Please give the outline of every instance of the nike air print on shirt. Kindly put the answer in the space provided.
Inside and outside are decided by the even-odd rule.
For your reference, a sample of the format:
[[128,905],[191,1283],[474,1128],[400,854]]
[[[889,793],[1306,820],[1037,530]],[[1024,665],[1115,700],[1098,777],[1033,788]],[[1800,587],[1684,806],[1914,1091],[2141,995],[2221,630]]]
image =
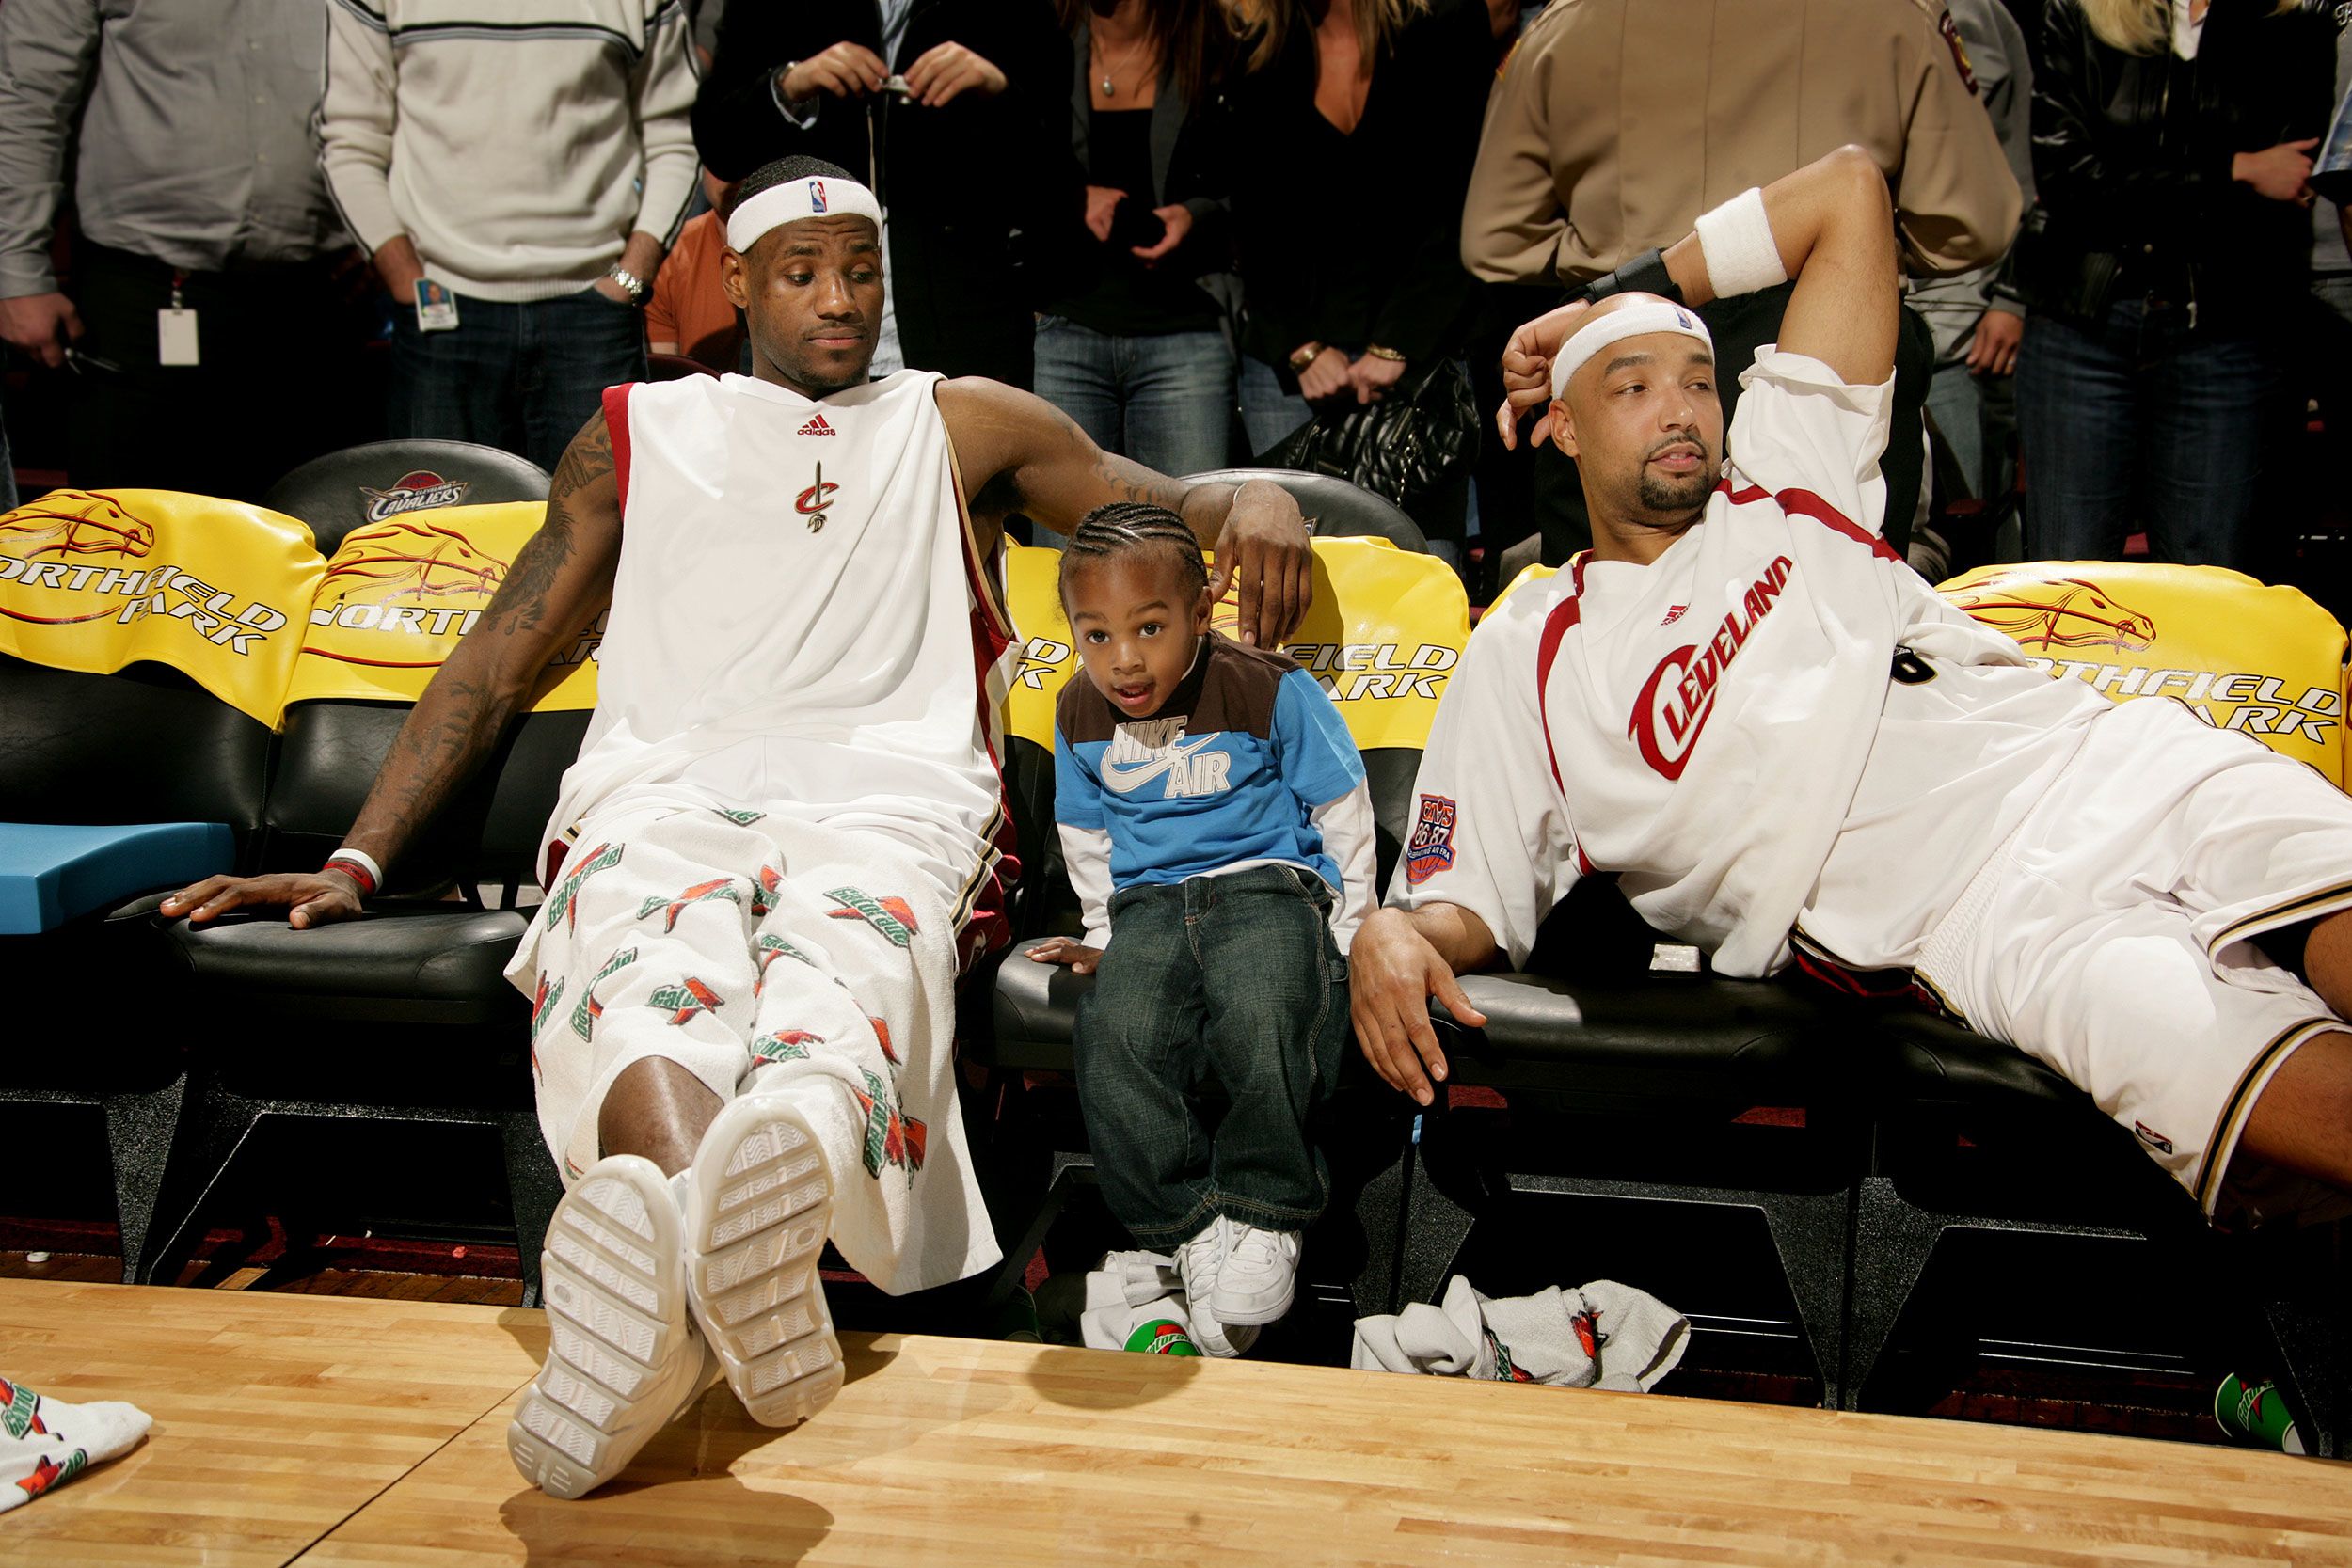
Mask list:
[[1112,885],[1169,884],[1248,863],[1282,862],[1311,870],[1339,893],[1343,873],[1311,816],[1316,809],[1348,795],[1364,778],[1361,761],[1337,710],[1313,678],[1284,656],[1255,650],[1215,633],[1160,712],[1148,720],[1127,720],[1082,675],[1066,685],[1057,705],[1057,817],[1061,826],[1107,832]]

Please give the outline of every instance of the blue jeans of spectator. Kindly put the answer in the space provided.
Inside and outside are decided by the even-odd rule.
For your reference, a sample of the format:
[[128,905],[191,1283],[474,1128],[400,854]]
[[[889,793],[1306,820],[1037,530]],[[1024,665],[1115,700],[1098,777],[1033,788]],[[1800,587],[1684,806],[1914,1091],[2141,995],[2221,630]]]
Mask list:
[[516,304],[456,296],[459,326],[448,331],[421,332],[413,304],[395,305],[388,421],[390,436],[471,440],[522,455],[552,473],[568,443],[597,409],[605,388],[645,377],[643,319],[637,308],[610,301],[593,288],[577,293],[543,301]]
[[2089,325],[2041,312],[2029,320],[2021,347],[2017,378],[2018,416],[2026,468],[2025,551],[2035,560],[2116,560],[2130,533],[2144,526],[2153,560],[2242,568],[2251,555],[2250,525],[2283,377],[2279,347],[2261,336],[2192,330],[2185,309],[2134,300],[2113,306],[2104,321]]
[[[1113,937],[1078,1013],[1075,1038],[1079,1096],[1105,1202],[1140,1244],[1169,1248],[1198,1234],[1217,1214],[1272,1230],[1301,1230],[1321,1212],[1328,1195],[1327,1166],[1307,1136],[1307,1117],[1336,1080],[1349,1016],[1346,967],[1328,930],[1332,892],[1314,873],[1285,864],[1269,864],[1171,885],[1137,885],[1120,891],[1110,902]],[[1203,1116],[1201,1091],[1213,1078],[1230,1102],[1212,1131]]]
[[1034,390],[1076,421],[1097,446],[1166,475],[1182,476],[1227,467],[1229,431],[1234,397],[1235,351],[1220,331],[1201,330],[1129,337],[1101,333],[1066,318],[1047,314],[1036,322]]
[[1313,417],[1313,407],[1302,397],[1285,388],[1273,366],[1246,354],[1241,357],[1239,394],[1243,424],[1253,461]]

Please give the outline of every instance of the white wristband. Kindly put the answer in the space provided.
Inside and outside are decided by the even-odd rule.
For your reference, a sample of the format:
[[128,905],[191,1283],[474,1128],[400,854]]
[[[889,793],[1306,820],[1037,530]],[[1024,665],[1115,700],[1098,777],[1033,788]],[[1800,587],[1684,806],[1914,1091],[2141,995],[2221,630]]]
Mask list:
[[1711,288],[1719,299],[1753,293],[1788,281],[1772,231],[1759,187],[1752,187],[1696,219],[1695,226]]
[[329,862],[337,859],[352,862],[366,870],[373,879],[376,888],[381,889],[385,883],[385,876],[381,865],[366,853],[345,846],[338,847],[328,858]]

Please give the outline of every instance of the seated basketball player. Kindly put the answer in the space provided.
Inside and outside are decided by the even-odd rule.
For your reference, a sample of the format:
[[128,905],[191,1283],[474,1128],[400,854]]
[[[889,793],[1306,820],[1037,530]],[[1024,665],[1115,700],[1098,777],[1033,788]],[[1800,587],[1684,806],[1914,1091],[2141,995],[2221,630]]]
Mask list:
[[569,1184],[548,1235],[546,1283],[552,1347],[508,1434],[517,1466],[549,1494],[576,1497],[611,1478],[722,1369],[754,1418],[787,1425],[821,1408],[844,1376],[815,1266],[828,1233],[852,1266],[893,1292],[955,1281],[997,1259],[956,1114],[951,1061],[954,976],[988,940],[1002,815],[993,729],[1013,651],[992,569],[1004,518],[1014,510],[1064,531],[1100,504],[1140,499],[1175,510],[1216,552],[1218,587],[1238,579],[1245,639],[1271,647],[1304,612],[1311,562],[1302,518],[1278,486],[1183,485],[1102,452],[1047,403],[1002,385],[907,371],[868,382],[883,295],[876,198],[834,166],[796,158],[751,175],[729,208],[723,286],[747,315],[756,374],[616,388],[570,447],[554,480],[545,523],[410,716],[344,846],[319,874],[207,879],[164,905],[200,922],[243,906],[287,906],[297,927],[349,917],[496,742],[545,664],[610,600],[596,714],[548,827],[547,901],[507,972],[533,998],[532,1057],[542,1125]]
[[1518,411],[1547,404],[1550,436],[1578,461],[1596,528],[1593,550],[1484,619],[1443,696],[1419,777],[1419,815],[1390,904],[1363,926],[1351,949],[1353,1019],[1366,1055],[1390,1083],[1425,1101],[1446,1069],[1424,1007],[1433,993],[1477,1024],[1454,974],[1530,954],[1539,923],[1580,875],[1610,871],[1650,925],[1705,947],[1727,975],[1766,976],[1795,959],[1861,985],[1917,986],[1974,1030],[2017,1045],[2091,1094],[2206,1210],[2258,1219],[2352,1181],[2352,800],[2311,768],[2160,700],[2113,705],[2080,681],[2048,679],[2008,640],[1943,602],[1881,539],[1889,375],[1898,327],[1895,238],[1883,178],[1849,150],[1724,204],[1666,254],[1673,279],[1694,303],[1797,277],[1779,341],[1746,366],[1728,476],[1711,343],[1694,316],[1649,294],[1563,309],[1519,329],[1506,356],[1506,438]]

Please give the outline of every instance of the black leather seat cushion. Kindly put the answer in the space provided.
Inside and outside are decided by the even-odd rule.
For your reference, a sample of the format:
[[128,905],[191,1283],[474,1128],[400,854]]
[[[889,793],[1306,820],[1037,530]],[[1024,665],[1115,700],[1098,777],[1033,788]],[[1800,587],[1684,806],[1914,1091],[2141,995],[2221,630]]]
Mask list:
[[1091,975],[1077,975],[1067,965],[1037,963],[1026,957],[1026,952],[1048,938],[1015,942],[1005,955],[992,987],[993,1009],[993,1042],[980,1047],[989,1064],[1003,1069],[1070,1071],[1074,1068],[1074,1022],[1079,1000],[1096,983]]
[[1881,1099],[2000,1110],[2078,1112],[2092,1108],[2089,1097],[2058,1074],[2013,1046],[1982,1037],[1928,1012],[1899,1009],[1873,1015],[1872,1027],[1877,1037],[1870,1050],[1874,1085]]
[[1452,1082],[1592,1092],[1742,1097],[1804,1094],[1825,1083],[1843,1052],[1852,1049],[1854,1020],[1843,1010],[1779,984],[1677,974],[1645,974],[1636,971],[1601,978],[1550,978],[1520,974],[1487,974],[1462,977],[1463,990],[1487,1020],[1483,1030],[1461,1027],[1439,1005],[1432,1009],[1446,1024]]
[[331,557],[346,534],[370,521],[371,491],[390,492],[414,476],[431,476],[443,483],[418,490],[421,500],[430,495],[437,505],[477,504],[546,499],[551,476],[526,459],[485,445],[453,440],[404,438],[367,444],[319,456],[280,478],[263,497],[262,505],[309,523],[320,554]]
[[1185,476],[1188,483],[1237,484],[1263,478],[1279,485],[1295,497],[1304,516],[1313,520],[1313,531],[1318,537],[1382,537],[1403,549],[1426,554],[1427,540],[1412,517],[1389,500],[1363,490],[1343,479],[1295,470],[1263,468],[1229,468]]
[[200,928],[180,920],[164,926],[165,935],[207,992],[233,994],[239,1007],[358,1021],[472,1024],[516,1021],[529,1012],[525,999],[501,975],[528,925],[532,911],[474,911],[455,906],[370,912],[359,920],[296,931],[277,912],[229,916]]
[[262,824],[270,732],[266,726],[215,698],[177,671],[144,663],[106,675],[56,670],[0,657],[0,820],[83,825],[185,821],[227,823],[244,847]]

